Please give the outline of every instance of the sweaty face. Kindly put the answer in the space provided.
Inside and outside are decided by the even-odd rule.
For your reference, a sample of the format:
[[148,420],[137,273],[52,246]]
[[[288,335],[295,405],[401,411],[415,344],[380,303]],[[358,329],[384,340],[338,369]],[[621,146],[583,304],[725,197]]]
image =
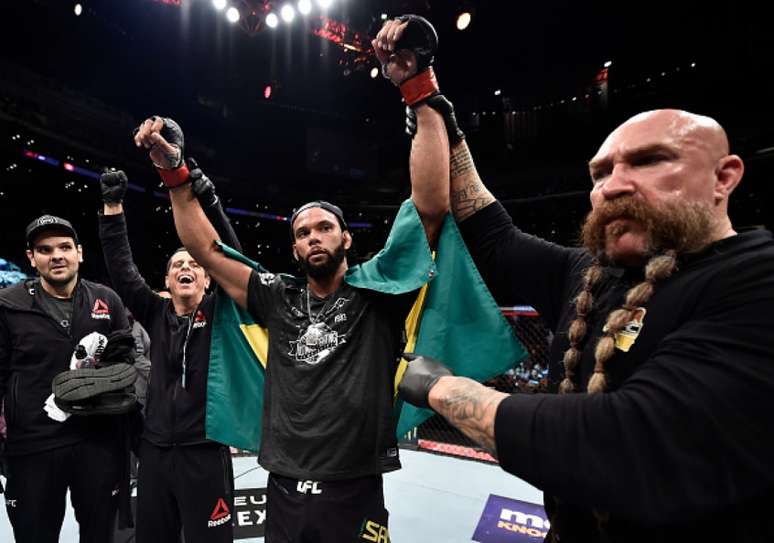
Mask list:
[[344,262],[346,250],[351,246],[351,237],[347,231],[342,231],[335,215],[321,208],[311,208],[299,214],[293,226],[294,237],[295,241],[293,247],[294,254],[304,272],[311,277],[316,278],[328,277],[336,272]]
[[670,248],[692,250],[712,240],[716,226],[725,209],[720,209],[716,200],[717,164],[723,156],[722,142],[713,142],[711,129],[701,125],[701,118],[666,110],[637,116],[613,131],[589,164],[593,185],[591,195],[592,211],[587,218],[583,231],[584,244],[594,252],[603,254],[608,260],[627,265],[636,265],[654,251]]
[[166,276],[165,281],[167,288],[173,299],[186,298],[199,298],[203,297],[205,290],[209,285],[210,280],[204,269],[195,261],[187,251],[179,251],[171,257],[169,264],[169,269]]
[[31,266],[37,270],[42,280],[59,287],[64,286],[76,279],[82,257],[82,250],[72,237],[57,235],[48,235],[44,233],[36,239],[32,245],[32,249],[27,251]]

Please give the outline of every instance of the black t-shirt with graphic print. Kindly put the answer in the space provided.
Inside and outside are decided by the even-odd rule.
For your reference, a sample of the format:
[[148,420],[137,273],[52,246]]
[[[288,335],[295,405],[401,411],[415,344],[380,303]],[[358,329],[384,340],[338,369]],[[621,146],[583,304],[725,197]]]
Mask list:
[[248,287],[248,310],[254,318],[269,330],[269,347],[264,398],[263,427],[259,463],[270,472],[297,479],[336,480],[383,473],[400,468],[395,431],[397,418],[393,412],[394,375],[405,342],[404,323],[417,294],[391,295],[353,287],[345,283],[325,301],[311,295],[307,298],[306,282],[291,277],[253,272]]

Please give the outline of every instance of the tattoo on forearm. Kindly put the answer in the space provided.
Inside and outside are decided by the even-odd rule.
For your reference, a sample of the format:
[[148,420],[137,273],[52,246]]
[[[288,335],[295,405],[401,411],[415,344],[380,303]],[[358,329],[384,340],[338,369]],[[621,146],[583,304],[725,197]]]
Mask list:
[[165,160],[173,167],[177,166],[179,162],[180,158],[180,153],[178,149],[173,149],[175,150],[169,152],[165,151],[163,153]]
[[475,169],[472,157],[466,145],[462,145],[455,148],[450,157],[450,173],[452,178],[461,176]]
[[495,199],[482,183],[478,175],[471,155],[466,145],[462,144],[453,149],[450,160],[451,188],[450,198],[453,211],[458,220],[464,219],[490,204]]
[[460,378],[448,390],[441,401],[441,407],[439,411],[450,423],[479,444],[496,457],[496,448],[494,432],[494,424],[496,409],[502,399],[508,395],[488,388],[470,379]]
[[464,218],[472,214],[481,209],[493,201],[492,196],[488,193],[481,194],[485,189],[479,181],[456,190],[452,189],[450,199],[456,215],[460,218]]

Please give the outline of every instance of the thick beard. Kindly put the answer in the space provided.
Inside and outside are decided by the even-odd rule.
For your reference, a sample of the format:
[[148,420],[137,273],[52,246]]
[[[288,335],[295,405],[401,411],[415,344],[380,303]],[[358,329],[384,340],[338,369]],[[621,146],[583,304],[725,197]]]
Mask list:
[[309,262],[311,254],[305,259],[299,260],[299,265],[304,273],[308,276],[314,279],[324,279],[329,277],[336,272],[346,256],[346,252],[344,246],[344,242],[342,239],[342,243],[334,250],[333,254],[327,254],[328,258],[324,260],[321,264],[314,265]]
[[624,196],[613,200],[604,202],[592,210],[587,216],[582,227],[581,238],[582,245],[603,262],[615,264],[606,254],[606,250],[608,237],[618,238],[625,233],[624,229],[607,226],[615,219],[626,218],[636,221],[644,226],[648,236],[646,253],[642,255],[643,260],[668,250],[674,250],[678,254],[698,252],[712,241],[712,213],[707,205],[699,202],[665,202],[656,207],[630,196]]

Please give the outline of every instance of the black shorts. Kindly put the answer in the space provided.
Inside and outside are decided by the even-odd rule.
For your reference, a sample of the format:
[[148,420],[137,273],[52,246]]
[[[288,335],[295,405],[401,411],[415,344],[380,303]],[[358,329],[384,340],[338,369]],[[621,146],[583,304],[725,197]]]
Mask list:
[[388,522],[388,513],[384,506],[382,479],[381,475],[338,481],[301,481],[271,474],[268,483],[265,543],[348,543],[353,542],[389,543]]
[[233,543],[232,513],[233,509],[233,476],[231,455],[227,446],[215,443],[183,446],[160,447],[143,440],[140,449],[136,534],[136,543],[174,543],[180,540],[179,535],[182,529],[187,543]]

